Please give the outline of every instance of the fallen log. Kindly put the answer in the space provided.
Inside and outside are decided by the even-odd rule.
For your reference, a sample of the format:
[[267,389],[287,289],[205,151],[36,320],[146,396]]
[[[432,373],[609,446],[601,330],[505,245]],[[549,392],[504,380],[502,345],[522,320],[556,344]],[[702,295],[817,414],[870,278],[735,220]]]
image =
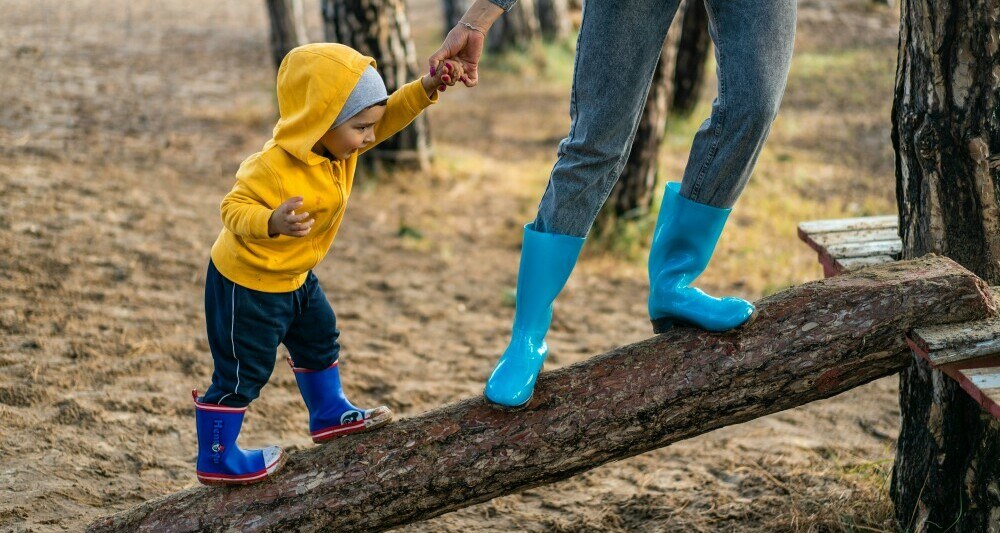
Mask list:
[[293,454],[284,471],[270,482],[238,488],[197,488],[186,490],[94,522],[90,531],[162,531],[231,530],[248,531],[379,530],[432,517],[505,494],[548,483],[696,435],[831,396],[907,367],[911,359],[904,335],[915,326],[982,319],[996,312],[986,285],[973,274],[947,258],[929,256],[922,259],[888,264],[794,287],[759,301],[759,318],[751,326],[722,335],[683,327],[540,376],[534,399],[524,411],[504,411],[491,407],[479,396],[400,421],[371,434],[359,434]]

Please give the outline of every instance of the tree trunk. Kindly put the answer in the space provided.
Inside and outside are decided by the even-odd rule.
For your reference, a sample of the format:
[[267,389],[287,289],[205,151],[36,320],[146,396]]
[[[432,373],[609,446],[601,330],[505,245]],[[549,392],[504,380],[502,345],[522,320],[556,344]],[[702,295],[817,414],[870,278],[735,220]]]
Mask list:
[[541,34],[544,39],[558,41],[568,37],[571,30],[571,22],[569,10],[568,0],[535,0],[536,6],[536,11],[539,23]]
[[539,23],[535,8],[535,0],[519,0],[512,9],[497,20],[492,27],[487,37],[486,44],[489,51],[494,52],[506,50],[527,50],[538,41],[540,34]]
[[704,0],[690,0],[684,7],[680,40],[678,46],[676,65],[673,76],[674,87],[672,104],[670,110],[675,116],[687,116],[691,114],[698,102],[704,82],[708,56],[711,49],[711,38],[708,25],[708,16]]
[[[964,3],[903,0],[894,104],[892,140],[896,151],[897,194],[904,259],[935,251],[948,256],[994,285],[1000,284],[1000,158],[1000,57],[997,30],[1000,26],[1000,0],[976,0]],[[965,394],[957,384],[916,356],[900,378],[901,427],[891,489],[900,527],[908,531],[985,531],[1000,524],[1000,423]]]
[[638,218],[648,213],[653,201],[658,175],[660,146],[665,133],[670,101],[673,97],[673,76],[684,13],[691,0],[682,0],[664,43],[635,136],[624,168],[596,222],[597,228],[613,228],[617,220]]
[[473,0],[443,0],[444,15],[446,23],[444,29],[444,36],[454,27],[465,13],[469,7],[473,4]]
[[307,36],[303,16],[303,12],[301,0],[266,0],[270,23],[270,41],[273,61],[276,69],[279,67],[284,57],[291,49],[307,43]]
[[517,412],[491,407],[479,396],[395,423],[379,430],[293,453],[285,470],[268,482],[234,489],[193,488],[93,523],[91,531],[188,531],[192,530],[335,531],[380,530],[432,517],[505,494],[564,479],[578,473],[716,429],[834,395],[899,370],[910,362],[904,333],[917,325],[985,318],[992,305],[983,282],[947,258],[930,257],[910,262],[899,262],[802,285],[759,301],[759,318],[750,326],[722,334],[685,327],[540,376],[532,402]]
[[[417,79],[419,70],[407,20],[404,0],[322,0],[322,12],[324,24],[324,37],[326,41],[342,43],[376,59],[378,69],[390,94],[408,82]],[[430,128],[426,115],[421,115],[406,128],[373,149],[362,159],[367,165],[377,167],[385,165],[426,170],[430,162]]]

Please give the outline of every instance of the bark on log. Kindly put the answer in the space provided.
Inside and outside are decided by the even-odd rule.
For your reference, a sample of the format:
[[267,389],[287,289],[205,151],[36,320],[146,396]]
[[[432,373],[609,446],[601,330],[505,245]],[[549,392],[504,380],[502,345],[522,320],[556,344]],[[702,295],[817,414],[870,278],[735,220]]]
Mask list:
[[795,287],[759,301],[760,318],[748,328],[722,334],[683,328],[541,375],[534,399],[526,409],[512,412],[489,407],[482,398],[468,399],[391,425],[379,431],[352,436],[293,454],[285,470],[271,482],[233,489],[197,488],[174,494],[91,524],[90,531],[162,531],[231,530],[248,531],[379,530],[428,518],[506,494],[566,478],[611,461],[622,459],[719,428],[831,396],[904,368],[911,360],[903,335],[913,326],[980,319],[994,312],[986,284],[949,259],[933,256],[913,261],[894,263]]

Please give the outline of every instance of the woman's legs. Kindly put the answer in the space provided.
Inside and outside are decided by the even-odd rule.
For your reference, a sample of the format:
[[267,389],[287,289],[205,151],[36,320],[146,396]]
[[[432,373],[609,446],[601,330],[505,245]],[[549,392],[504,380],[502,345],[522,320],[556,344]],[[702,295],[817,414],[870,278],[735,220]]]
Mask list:
[[702,125],[695,135],[680,192],[681,196],[699,203],[721,208],[731,208],[744,189],[768,134],[784,92],[791,59],[795,32],[796,0],[706,0],[717,63],[718,95],[713,103],[711,116]]
[[[534,225],[535,230],[585,237],[625,165],[667,29],[679,4],[676,0],[630,2],[625,10],[623,5],[592,0],[586,10],[578,44],[571,107],[572,124],[569,135],[559,145],[559,156],[542,199]],[[794,0],[707,0],[711,32],[716,47],[719,87],[711,115],[695,135],[681,189],[682,197],[723,209],[731,207],[744,189],[773,121],[785,88],[795,33],[796,5]]]
[[611,0],[587,0],[577,48],[571,105],[572,125],[568,136],[559,146],[560,159],[555,166],[535,223],[525,226],[517,285],[517,299],[511,339],[488,380],[484,393],[489,400],[499,405],[514,407],[526,404],[531,398],[536,378],[548,353],[545,340],[552,314],[552,303],[561,291],[574,267],[585,236],[621,170],[634,134],[669,24],[676,10],[677,0],[633,0],[626,2]]
[[755,310],[751,303],[735,297],[716,298],[690,286],[708,265],[731,209],[747,183],[777,111],[784,89],[791,57],[795,26],[795,0],[707,0],[711,34],[715,43],[718,68],[718,95],[713,104],[712,113],[696,134],[682,184],[670,183],[665,190],[650,251],[648,267],[650,286],[648,309],[655,333],[660,333],[677,323],[690,324],[713,331],[726,331],[751,321]]
[[570,113],[572,120],[569,134],[559,145],[559,158],[553,169],[533,226],[535,231],[585,237],[624,167],[668,29],[678,7],[679,0],[587,0],[577,45]]

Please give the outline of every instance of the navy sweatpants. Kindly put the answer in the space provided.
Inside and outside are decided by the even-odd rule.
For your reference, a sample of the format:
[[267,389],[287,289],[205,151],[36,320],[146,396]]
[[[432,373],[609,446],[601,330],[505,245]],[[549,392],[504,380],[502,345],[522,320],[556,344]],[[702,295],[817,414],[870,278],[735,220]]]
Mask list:
[[310,271],[303,286],[293,292],[269,293],[253,290],[234,283],[223,276],[210,260],[205,285],[205,307],[208,339],[214,362],[212,381],[201,402],[243,408],[259,396],[260,389],[266,384],[274,366],[277,347],[283,343],[289,351],[296,367],[317,370],[325,369],[338,359],[340,347],[335,315],[315,275]]

